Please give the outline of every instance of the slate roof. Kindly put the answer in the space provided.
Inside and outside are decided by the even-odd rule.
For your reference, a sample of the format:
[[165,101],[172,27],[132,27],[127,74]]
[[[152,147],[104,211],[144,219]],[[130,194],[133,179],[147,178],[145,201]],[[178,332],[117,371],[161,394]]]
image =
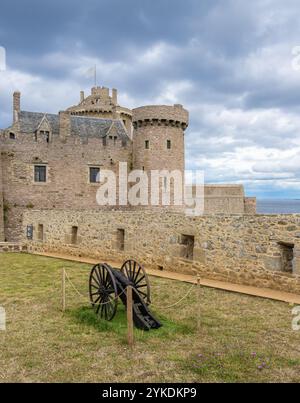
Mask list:
[[[119,137],[124,141],[128,141],[129,138],[125,129],[121,121],[114,119],[107,119],[88,117],[74,116],[70,115],[71,123],[71,131],[73,135],[78,135],[82,137],[97,137],[101,138],[106,136],[113,123]],[[37,129],[43,118],[46,117],[51,127],[53,134],[59,134],[59,115],[53,114],[21,111],[19,115],[20,133],[34,133]]]

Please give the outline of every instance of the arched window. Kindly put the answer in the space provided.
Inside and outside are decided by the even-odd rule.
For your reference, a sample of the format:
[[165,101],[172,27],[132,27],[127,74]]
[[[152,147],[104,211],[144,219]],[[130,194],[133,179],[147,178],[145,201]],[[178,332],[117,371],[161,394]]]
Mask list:
[[16,135],[15,134],[11,132],[9,135],[9,139],[14,140],[16,139]]

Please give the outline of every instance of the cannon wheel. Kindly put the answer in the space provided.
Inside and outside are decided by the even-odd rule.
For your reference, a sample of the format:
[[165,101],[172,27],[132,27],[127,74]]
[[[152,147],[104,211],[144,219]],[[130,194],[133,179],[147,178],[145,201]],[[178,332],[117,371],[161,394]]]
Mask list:
[[128,260],[122,265],[121,271],[128,279],[134,286],[142,298],[147,304],[151,304],[150,293],[150,285],[149,281],[148,276],[144,268],[139,263],[134,260]]
[[106,264],[98,264],[93,267],[90,275],[89,286],[90,301],[97,314],[99,314],[101,318],[110,321],[113,319],[117,311],[118,299],[118,294],[116,282],[111,270]]

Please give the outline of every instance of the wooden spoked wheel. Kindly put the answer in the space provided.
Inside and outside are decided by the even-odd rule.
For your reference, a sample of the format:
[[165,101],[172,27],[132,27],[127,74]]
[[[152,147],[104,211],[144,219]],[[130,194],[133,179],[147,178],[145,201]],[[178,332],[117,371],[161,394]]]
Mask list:
[[139,263],[134,260],[128,260],[122,265],[121,272],[125,275],[135,288],[138,293],[147,304],[151,304],[150,293],[150,286],[147,273],[144,269]]
[[116,282],[110,268],[105,264],[98,264],[93,267],[90,275],[89,286],[90,301],[96,313],[102,318],[106,320],[111,321],[114,317],[117,311],[118,299],[118,292]]

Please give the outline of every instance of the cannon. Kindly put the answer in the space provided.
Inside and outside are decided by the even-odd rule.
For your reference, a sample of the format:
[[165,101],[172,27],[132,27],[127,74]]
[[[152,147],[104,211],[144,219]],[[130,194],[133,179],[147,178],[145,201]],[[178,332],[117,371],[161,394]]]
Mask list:
[[157,329],[163,326],[153,315],[149,308],[151,303],[149,279],[145,270],[139,263],[134,260],[126,260],[120,269],[114,268],[105,263],[100,263],[94,266],[91,271],[89,281],[89,292],[91,304],[97,315],[110,322],[116,315],[119,298],[126,307],[127,303],[127,295],[126,297],[127,286],[132,286],[133,296],[133,320],[136,327],[143,330]]

